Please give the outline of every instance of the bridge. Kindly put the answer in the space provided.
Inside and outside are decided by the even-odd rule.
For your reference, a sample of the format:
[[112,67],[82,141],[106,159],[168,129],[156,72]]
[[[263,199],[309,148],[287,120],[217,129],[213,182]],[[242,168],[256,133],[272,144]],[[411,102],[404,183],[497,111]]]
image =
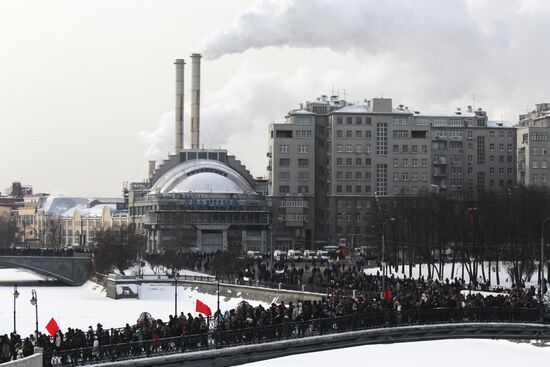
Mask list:
[[1,253],[0,256],[0,266],[26,269],[48,277],[52,277],[68,285],[81,285],[88,280],[91,273],[92,263],[92,254],[88,253],[71,253],[70,256],[66,255],[62,256],[55,256],[55,253],[49,254],[45,254],[37,253],[32,255],[12,254]]
[[447,339],[474,338],[520,340],[550,340],[550,314],[539,308],[452,308],[375,312],[324,319],[317,319],[226,331],[212,330],[207,333],[160,339],[156,341],[149,340],[62,351],[46,351],[43,355],[44,366],[58,366],[96,364],[102,366],[181,366],[188,365],[225,367],[295,354],[362,345]]

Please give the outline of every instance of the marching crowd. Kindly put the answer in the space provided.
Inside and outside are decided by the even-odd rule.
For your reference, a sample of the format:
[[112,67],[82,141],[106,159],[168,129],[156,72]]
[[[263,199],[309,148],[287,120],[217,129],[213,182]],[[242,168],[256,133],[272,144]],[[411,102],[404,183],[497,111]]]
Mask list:
[[366,275],[358,270],[354,273],[350,270],[337,277],[332,273],[331,285],[337,289],[348,284],[362,285],[363,292],[357,292],[355,297],[347,296],[338,291],[317,301],[282,302],[265,307],[261,305],[254,307],[244,301],[235,309],[214,313],[211,319],[199,314],[195,315],[182,313],[176,317],[171,314],[166,321],[152,318],[148,313],[143,313],[134,325],[126,324],[123,328],[105,329],[98,323],[95,329],[91,326],[86,330],[69,328],[66,332],[59,331],[52,337],[46,334],[30,335],[23,339],[14,333],[0,337],[0,361],[3,362],[32,354],[34,346],[42,347],[46,352],[69,350],[87,347],[96,348],[100,346],[132,342],[157,341],[164,338],[200,335],[213,331],[220,332],[279,325],[292,322],[331,318],[352,315],[379,314],[385,309],[401,312],[408,310],[427,310],[441,308],[464,310],[475,308],[497,307],[510,309],[515,307],[534,308],[538,306],[534,290],[518,286],[508,292],[485,296],[465,290],[465,282],[458,279],[441,282],[435,280],[386,278],[386,291],[381,292],[381,275]]

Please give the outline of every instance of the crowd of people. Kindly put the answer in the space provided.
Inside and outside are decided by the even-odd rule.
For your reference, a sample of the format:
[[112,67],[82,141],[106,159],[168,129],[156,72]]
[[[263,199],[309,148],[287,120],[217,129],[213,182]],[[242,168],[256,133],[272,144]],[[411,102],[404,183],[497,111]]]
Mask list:
[[[435,280],[386,278],[386,292],[369,292],[380,290],[381,280],[380,275],[357,275],[366,286],[362,288],[368,292],[359,292],[354,297],[348,296],[337,290],[328,296],[315,301],[282,302],[265,307],[261,305],[254,307],[244,301],[235,309],[217,312],[211,317],[181,313],[178,317],[170,315],[167,320],[155,319],[145,312],[136,323],[119,328],[104,329],[101,324],[97,324],[95,329],[91,326],[86,330],[71,327],[65,332],[59,331],[52,337],[45,334],[31,335],[23,339],[17,334],[5,335],[0,338],[1,361],[6,361],[23,357],[32,354],[34,346],[42,347],[48,353],[85,348],[96,350],[95,355],[92,351],[88,358],[98,357],[100,346],[149,341],[154,346],[156,342],[168,338],[194,336],[201,336],[194,343],[207,343],[207,335],[212,332],[223,333],[248,329],[260,330],[264,327],[288,325],[293,322],[316,320],[332,320],[336,317],[375,315],[379,315],[385,310],[401,313],[413,310],[429,311],[434,309],[444,309],[465,310],[497,307],[501,309],[529,308],[534,309],[538,306],[533,288],[527,289],[520,286],[513,288],[506,293],[502,292],[484,296],[476,292],[464,290],[464,282],[458,279],[441,282]],[[341,286],[339,278],[335,278],[334,287]]]
[[[41,256],[64,257],[70,257],[74,256],[75,250],[68,248],[47,248],[25,247],[14,247],[10,248],[6,248],[0,249],[0,256]],[[84,250],[79,252],[85,252]]]

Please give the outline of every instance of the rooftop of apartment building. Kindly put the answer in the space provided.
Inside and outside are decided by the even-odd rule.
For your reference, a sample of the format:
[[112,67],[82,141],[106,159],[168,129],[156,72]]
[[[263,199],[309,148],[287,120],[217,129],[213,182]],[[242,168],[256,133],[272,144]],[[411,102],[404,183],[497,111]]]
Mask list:
[[536,109],[528,113],[519,115],[519,126],[524,127],[550,127],[550,103],[541,103],[535,105]]

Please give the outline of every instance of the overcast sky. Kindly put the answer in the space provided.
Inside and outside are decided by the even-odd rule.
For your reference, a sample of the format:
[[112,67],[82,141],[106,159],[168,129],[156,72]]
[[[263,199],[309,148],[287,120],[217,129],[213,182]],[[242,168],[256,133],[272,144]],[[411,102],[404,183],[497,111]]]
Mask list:
[[[0,192],[14,180],[33,185],[36,192],[63,193],[69,195],[108,196],[120,195],[123,181],[140,181],[146,177],[148,159],[163,159],[173,148],[174,58],[186,58],[193,52],[203,52],[202,85],[201,143],[206,147],[222,147],[237,155],[256,176],[266,176],[267,127],[270,122],[283,120],[285,113],[303,101],[335,91],[353,102],[382,95],[409,107],[456,108],[474,104],[487,110],[491,118],[516,121],[518,114],[534,108],[535,103],[550,101],[549,74],[550,2],[545,0],[260,0],[203,1],[133,0],[0,0]],[[185,119],[185,138],[187,147],[190,123]],[[190,81],[190,64],[186,67],[186,82]],[[190,93],[186,83],[186,103]]]

